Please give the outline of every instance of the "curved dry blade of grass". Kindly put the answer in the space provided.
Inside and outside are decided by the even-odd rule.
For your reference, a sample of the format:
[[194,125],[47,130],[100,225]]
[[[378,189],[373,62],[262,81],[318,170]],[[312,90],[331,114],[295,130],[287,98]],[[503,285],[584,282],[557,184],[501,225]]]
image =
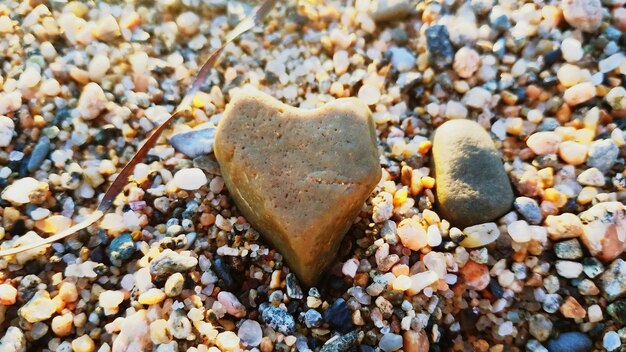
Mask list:
[[275,5],[276,0],[266,0],[249,15],[240,22],[233,30],[229,32],[223,45],[211,53],[199,71],[191,86],[175,112],[152,133],[122,170],[106,191],[96,211],[79,223],[66,230],[38,242],[27,245],[0,251],[0,256],[7,256],[38,248],[59,241],[91,225],[100,219],[108,211],[117,195],[121,192],[128,182],[129,177],[133,171],[136,164],[141,161],[156,142],[162,133],[174,119],[184,114],[186,110],[190,109],[190,103],[194,96],[200,89],[224,48],[235,39],[261,22]]

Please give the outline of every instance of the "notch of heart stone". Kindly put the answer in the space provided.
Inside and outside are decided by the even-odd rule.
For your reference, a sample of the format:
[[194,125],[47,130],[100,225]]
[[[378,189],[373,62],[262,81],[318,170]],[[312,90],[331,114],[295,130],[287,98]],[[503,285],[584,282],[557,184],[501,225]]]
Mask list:
[[282,254],[290,268],[306,286],[314,285],[335,256],[345,234],[351,226],[366,200],[381,178],[381,170],[379,165],[374,124],[369,108],[356,98],[338,99],[315,110],[305,110],[292,107],[256,90],[248,89],[239,92],[228,105],[218,126],[215,144],[215,153],[227,187],[239,210],[259,233]]

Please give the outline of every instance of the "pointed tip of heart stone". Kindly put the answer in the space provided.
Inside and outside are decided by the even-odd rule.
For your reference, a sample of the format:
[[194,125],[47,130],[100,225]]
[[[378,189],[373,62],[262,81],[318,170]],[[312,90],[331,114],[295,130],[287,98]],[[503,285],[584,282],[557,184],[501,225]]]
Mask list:
[[336,254],[342,239],[354,221],[365,201],[380,179],[381,170],[379,165],[374,124],[368,107],[356,98],[338,99],[315,110],[306,110],[292,107],[256,90],[240,90],[227,107],[218,127],[215,143],[215,153],[226,184],[239,210],[260,234],[281,253],[292,270],[304,285],[313,286]]

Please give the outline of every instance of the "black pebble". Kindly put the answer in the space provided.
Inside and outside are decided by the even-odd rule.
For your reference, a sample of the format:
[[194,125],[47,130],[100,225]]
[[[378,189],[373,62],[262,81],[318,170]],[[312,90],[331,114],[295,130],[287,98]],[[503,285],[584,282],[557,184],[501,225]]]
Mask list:
[[351,313],[344,299],[339,298],[328,308],[324,314],[324,319],[334,328],[343,333],[345,333],[352,329],[353,325],[352,324]]

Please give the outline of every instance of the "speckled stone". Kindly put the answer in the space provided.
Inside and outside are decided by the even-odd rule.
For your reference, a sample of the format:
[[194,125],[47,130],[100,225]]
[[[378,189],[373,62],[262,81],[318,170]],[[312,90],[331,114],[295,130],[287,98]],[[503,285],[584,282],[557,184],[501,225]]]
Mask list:
[[486,131],[474,121],[461,119],[446,122],[435,131],[433,142],[433,157],[435,169],[436,185],[436,193],[439,207],[442,217],[450,221],[454,225],[460,228],[491,221],[503,215],[511,209],[514,197],[511,185],[494,144]]
[[289,313],[282,309],[275,307],[270,306],[266,308],[262,311],[262,317],[265,322],[274,329],[282,333],[288,334],[292,333],[295,329],[295,321]]
[[272,244],[277,248],[304,285],[311,286],[319,279],[327,265],[333,260],[342,239],[381,176],[373,121],[368,107],[359,100],[352,98],[338,99],[316,110],[302,110],[283,104],[270,96],[250,88],[237,92],[227,107],[219,124],[215,144],[215,154],[220,166],[224,180],[239,209],[250,223]]

